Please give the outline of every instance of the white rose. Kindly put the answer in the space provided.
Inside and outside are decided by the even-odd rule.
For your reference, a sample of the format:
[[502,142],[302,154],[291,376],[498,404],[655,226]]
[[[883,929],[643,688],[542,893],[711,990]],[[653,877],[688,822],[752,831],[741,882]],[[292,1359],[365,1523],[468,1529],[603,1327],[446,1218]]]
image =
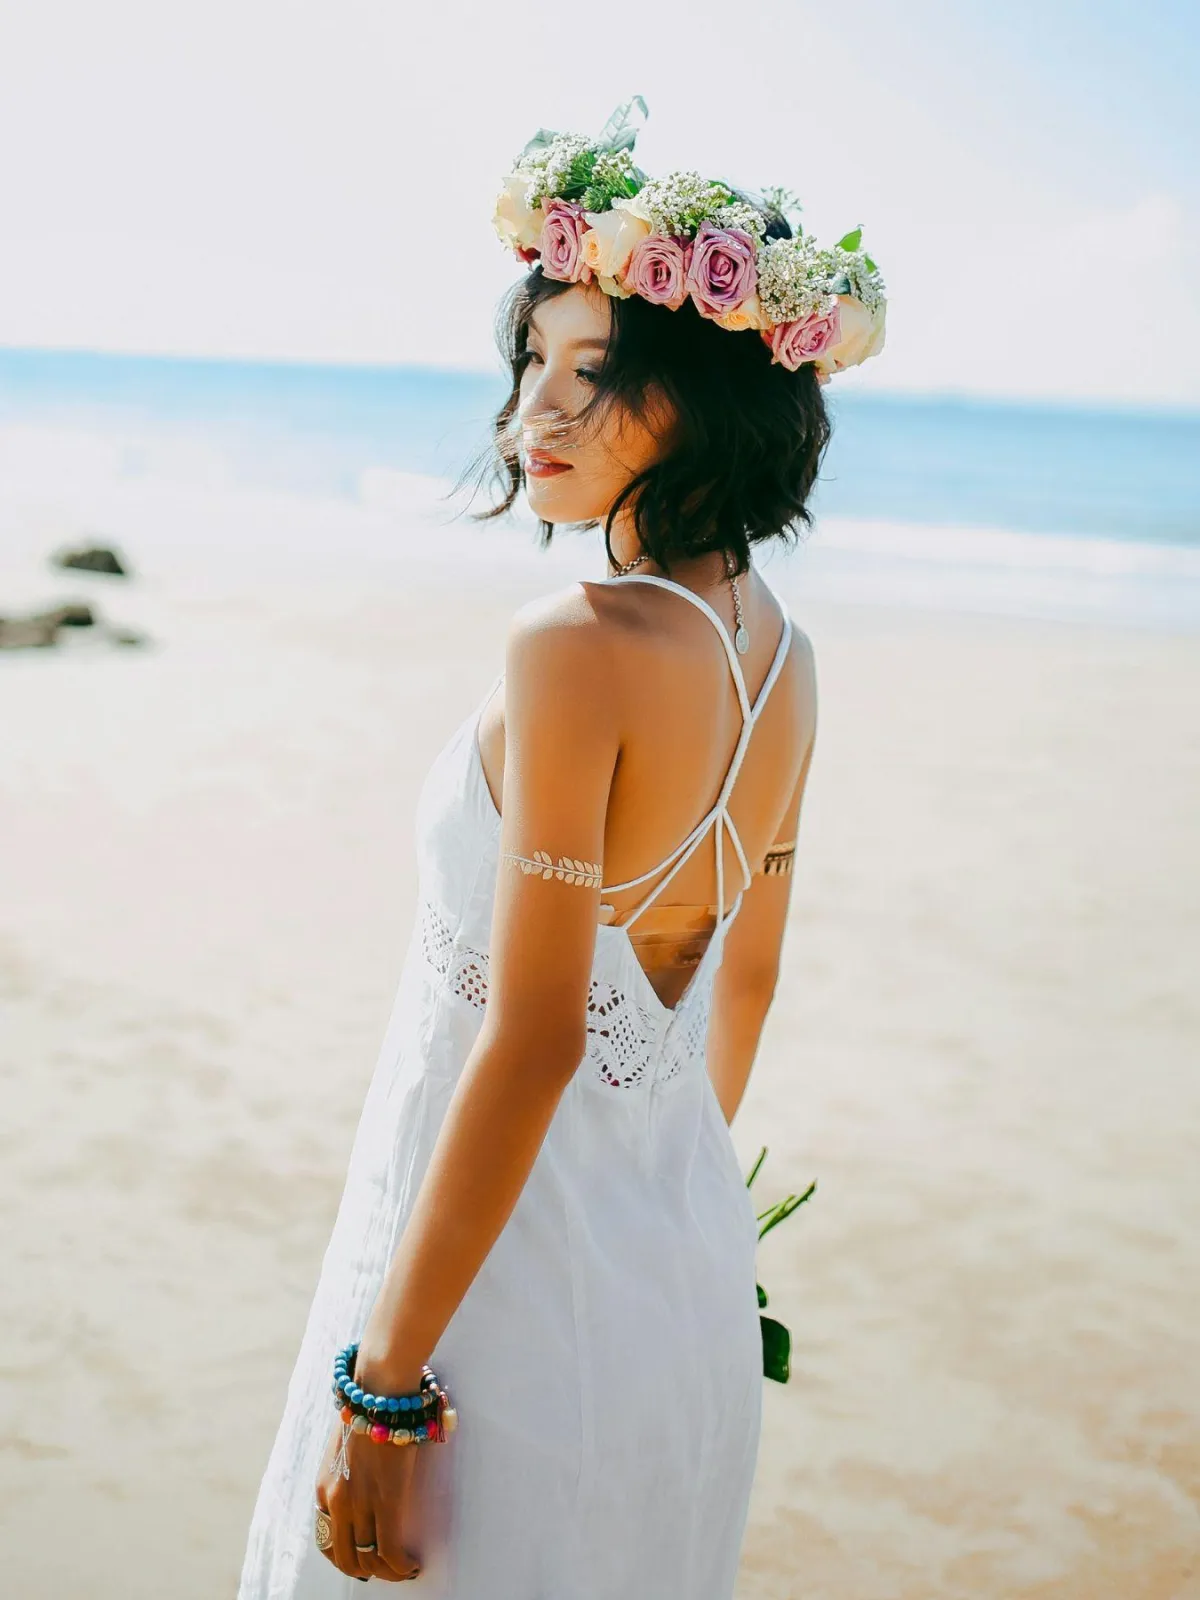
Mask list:
[[585,212],[585,219],[588,225],[581,242],[582,260],[601,278],[616,280],[623,273],[636,246],[651,230],[648,222],[624,209],[615,208],[605,212]]
[[884,347],[886,302],[881,299],[874,313],[869,312],[863,303],[855,297],[839,295],[841,338],[817,362],[820,372],[831,373],[856,365],[877,354]]
[[735,307],[714,319],[718,326],[730,331],[763,330],[770,326],[770,322],[756,294],[752,294]]
[[493,219],[493,225],[502,242],[514,248],[539,248],[545,214],[542,206],[530,207],[527,198],[532,179],[528,174],[513,173],[508,176],[497,199]]

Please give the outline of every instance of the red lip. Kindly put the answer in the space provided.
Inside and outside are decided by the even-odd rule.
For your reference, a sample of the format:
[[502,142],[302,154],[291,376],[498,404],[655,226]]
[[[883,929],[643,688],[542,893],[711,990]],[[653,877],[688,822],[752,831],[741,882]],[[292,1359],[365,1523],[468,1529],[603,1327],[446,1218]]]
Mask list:
[[525,461],[525,471],[530,477],[550,477],[571,469],[571,463],[563,461],[544,452],[531,450],[526,452]]

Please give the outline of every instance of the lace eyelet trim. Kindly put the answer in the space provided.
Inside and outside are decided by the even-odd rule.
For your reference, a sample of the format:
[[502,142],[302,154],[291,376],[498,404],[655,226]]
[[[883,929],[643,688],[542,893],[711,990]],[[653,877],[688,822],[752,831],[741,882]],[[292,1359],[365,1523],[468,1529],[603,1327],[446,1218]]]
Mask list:
[[[603,978],[593,978],[588,994],[586,1059],[601,1082],[615,1088],[636,1088],[649,1081],[661,1083],[675,1078],[688,1060],[704,1051],[708,1026],[708,1004],[688,1006],[675,1014],[655,1070],[651,1073],[659,1027],[657,1019],[633,998]],[[479,1011],[487,1009],[489,959],[487,953],[459,942],[445,916],[430,901],[423,901],[420,910],[421,946],[425,961],[451,993]]]

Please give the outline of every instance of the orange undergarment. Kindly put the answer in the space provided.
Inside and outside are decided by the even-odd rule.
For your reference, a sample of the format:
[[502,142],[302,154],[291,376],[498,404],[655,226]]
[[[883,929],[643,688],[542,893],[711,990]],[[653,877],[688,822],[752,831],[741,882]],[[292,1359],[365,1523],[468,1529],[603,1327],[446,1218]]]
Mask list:
[[[646,973],[678,968],[693,967],[699,962],[716,926],[716,909],[714,905],[694,905],[650,906],[638,915],[627,935]],[[614,919],[601,908],[601,920],[607,922]]]

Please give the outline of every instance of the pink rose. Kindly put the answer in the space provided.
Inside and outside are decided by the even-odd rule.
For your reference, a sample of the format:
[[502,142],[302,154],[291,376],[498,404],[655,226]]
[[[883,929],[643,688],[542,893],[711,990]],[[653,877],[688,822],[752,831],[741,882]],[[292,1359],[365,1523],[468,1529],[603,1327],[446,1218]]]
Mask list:
[[540,251],[543,275],[549,278],[569,282],[590,282],[593,276],[591,268],[585,264],[582,254],[582,236],[588,230],[582,208],[560,199],[552,199],[546,202],[546,215],[541,234]]
[[761,334],[772,351],[772,362],[781,364],[794,371],[807,362],[816,360],[837,343],[840,337],[840,307],[836,304],[827,315],[811,314],[805,318],[777,325]]
[[624,286],[652,303],[664,305],[673,310],[678,309],[687,297],[687,280],[691,250],[691,244],[681,245],[676,239],[665,235],[652,234],[636,243],[624,273]]
[[757,289],[756,242],[745,230],[719,228],[709,220],[700,225],[693,245],[687,285],[698,311],[705,317],[715,318],[732,310],[753,295]]

